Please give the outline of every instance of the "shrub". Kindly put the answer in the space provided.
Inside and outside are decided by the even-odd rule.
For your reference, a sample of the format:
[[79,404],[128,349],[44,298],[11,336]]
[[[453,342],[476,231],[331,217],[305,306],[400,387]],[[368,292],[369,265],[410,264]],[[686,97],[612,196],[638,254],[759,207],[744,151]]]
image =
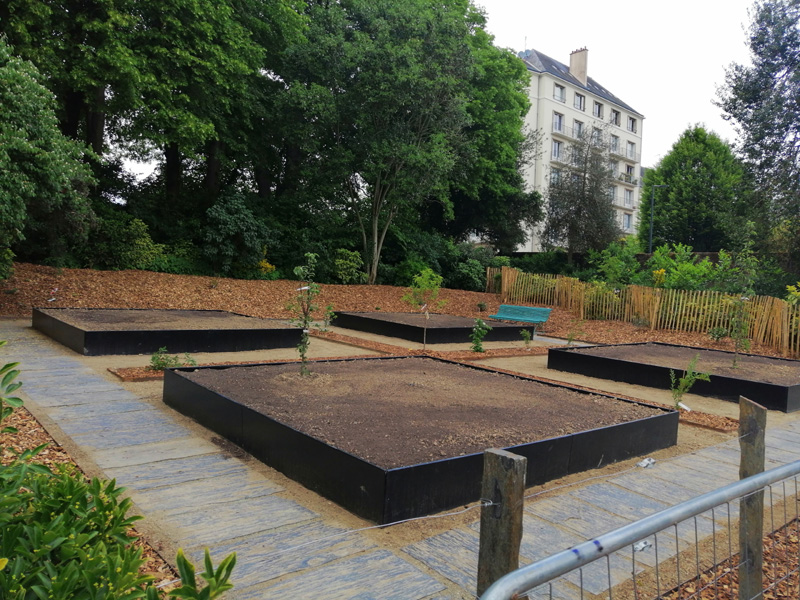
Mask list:
[[474,259],[468,259],[466,262],[458,264],[448,286],[455,289],[461,289],[473,291],[484,291],[486,284],[486,268],[478,261]]
[[474,325],[470,335],[472,343],[470,348],[474,352],[484,352],[482,341],[487,334],[492,328],[481,319],[475,319]]
[[336,257],[334,261],[336,276],[339,281],[344,284],[355,283],[365,283],[367,279],[367,274],[363,271],[364,264],[360,253],[342,248],[336,249]]
[[258,263],[264,258],[264,249],[272,240],[272,233],[261,220],[257,218],[247,205],[245,196],[238,193],[223,194],[206,213],[207,221],[202,234],[204,243],[202,253],[214,271],[223,274],[232,274],[238,270],[238,275],[254,277],[258,269]]
[[709,329],[708,334],[713,341],[718,342],[728,336],[728,332],[727,328],[719,326]]
[[675,409],[682,408],[681,402],[683,395],[688,392],[697,380],[706,381],[710,381],[710,376],[706,373],[695,372],[696,364],[699,358],[699,353],[692,358],[682,377],[676,380],[676,376],[674,370],[670,369],[670,387]]
[[[87,480],[72,466],[60,466],[54,473],[34,460],[44,446],[20,452],[8,465],[0,466],[0,597],[20,600],[29,598],[131,600],[145,597],[149,600],[158,600],[160,594],[150,583],[153,577],[139,573],[144,562],[140,550],[134,547],[129,532],[131,525],[142,517],[127,515],[132,503],[130,499],[121,497],[124,490],[113,481]],[[216,598],[232,587],[229,581],[235,562],[235,554],[228,555],[215,571],[206,549],[204,578],[208,586],[201,592],[194,576],[194,568],[179,550],[177,561],[183,587],[170,593],[171,597],[189,599]],[[21,399],[11,396],[19,387],[17,363],[9,363],[0,368],[0,421],[6,419],[14,408],[22,405]],[[14,428],[4,427],[3,433],[15,433]]]
[[297,290],[297,294],[294,299],[287,307],[293,314],[291,322],[302,329],[301,339],[297,346],[301,361],[300,375],[305,376],[311,375],[308,369],[307,354],[310,344],[310,329],[312,321],[312,313],[319,307],[314,303],[321,290],[319,284],[315,282],[315,268],[318,256],[314,253],[306,253],[306,264],[295,267],[294,274],[303,284]]
[[172,368],[184,366],[196,366],[196,360],[188,353],[184,353],[183,357],[175,355],[168,355],[166,347],[161,347],[151,355],[149,369],[156,371],[162,371],[168,368]]

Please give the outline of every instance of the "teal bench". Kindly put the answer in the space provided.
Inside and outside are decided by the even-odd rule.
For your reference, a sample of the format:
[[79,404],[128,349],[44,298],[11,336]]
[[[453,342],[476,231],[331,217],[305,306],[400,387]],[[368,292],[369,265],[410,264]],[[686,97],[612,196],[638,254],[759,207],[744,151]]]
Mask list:
[[552,309],[548,308],[510,305],[500,305],[498,312],[490,317],[494,319],[514,321],[530,323],[534,324],[534,335],[536,330],[535,326],[545,323],[548,319]]

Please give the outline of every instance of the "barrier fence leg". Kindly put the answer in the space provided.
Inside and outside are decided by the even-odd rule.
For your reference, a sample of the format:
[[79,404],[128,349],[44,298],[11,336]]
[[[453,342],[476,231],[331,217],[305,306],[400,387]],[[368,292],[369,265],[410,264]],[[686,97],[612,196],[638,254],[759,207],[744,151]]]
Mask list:
[[[740,504],[739,544],[740,551],[739,582],[739,600],[761,599],[763,590],[762,576],[763,554],[763,530],[764,494],[763,490],[741,499]],[[740,397],[739,439],[741,451],[740,466],[740,480],[765,471],[765,433],[767,412],[765,408],[743,397]]]
[[488,587],[502,576],[519,568],[519,552],[522,535],[522,524],[527,458],[497,449],[489,449],[484,454],[484,467],[482,485],[482,499],[492,503],[482,507],[481,511],[479,555],[477,585],[477,595],[480,596]]

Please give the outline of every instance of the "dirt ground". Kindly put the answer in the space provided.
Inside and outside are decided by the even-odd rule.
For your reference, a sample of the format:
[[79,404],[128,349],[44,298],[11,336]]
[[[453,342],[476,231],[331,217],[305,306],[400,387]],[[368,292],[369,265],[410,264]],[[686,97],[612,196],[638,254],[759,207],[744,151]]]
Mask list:
[[[171,275],[133,271],[109,272],[76,270],[17,264],[14,277],[0,284],[0,318],[16,318],[28,326],[32,306],[65,307],[220,309],[266,318],[288,318],[286,305],[296,291],[297,281],[260,282]],[[546,343],[536,338],[529,349],[520,342],[483,343],[488,351],[479,363],[613,393],[671,405],[670,392],[547,370],[542,350]],[[568,312],[555,307],[542,333],[546,336],[565,338],[572,332],[578,340],[599,343],[654,341],[732,350],[729,341],[714,342],[704,335],[654,331],[622,322],[581,322]],[[404,290],[387,286],[322,286],[321,307],[331,303],[335,310],[362,311],[406,311],[410,308],[400,300]],[[194,423],[176,414],[179,420],[280,483],[291,498],[342,523],[346,527],[361,527],[367,523],[255,460]],[[455,515],[427,519],[372,531],[369,535],[387,548],[396,549],[454,527],[473,522],[479,515],[478,509]],[[331,329],[331,339],[313,338],[310,357],[374,355],[382,343],[391,346],[392,340],[371,335]],[[501,302],[495,295],[444,289],[440,297],[449,300],[441,312],[475,318],[494,313]],[[684,454],[736,437],[734,432],[712,431],[681,423],[676,446],[652,454],[657,461]],[[635,468],[636,458],[599,469],[563,478],[527,490],[527,496],[556,493],[566,486],[586,485],[597,477]],[[287,360],[297,358],[294,348],[240,353],[195,354],[199,363]],[[108,368],[147,366],[150,356],[87,357],[72,355],[112,381],[121,382]],[[736,404],[687,394],[682,401],[693,409],[733,418],[739,417]],[[162,410],[161,381],[122,382],[121,385]],[[41,419],[64,449],[65,457],[75,457],[84,471],[93,476],[97,467],[81,463],[81,452],[53,424]],[[18,420],[28,423],[24,443],[34,445],[48,439],[48,431],[20,410]],[[141,529],[156,550],[162,546],[158,530],[152,530],[144,520]],[[371,343],[369,348],[333,341],[337,335],[356,336]],[[778,424],[796,417],[770,411],[768,425]],[[148,569],[158,574],[168,573],[168,564],[157,561],[157,553],[148,549],[158,564]],[[466,347],[441,346],[430,351],[469,351]],[[401,342],[412,353],[422,351],[417,344]],[[775,354],[754,346],[752,354]],[[170,559],[175,555],[167,545],[164,555]],[[485,313],[478,310],[479,301],[487,304]],[[508,356],[509,346],[517,356]],[[14,353],[10,345],[4,354]]]

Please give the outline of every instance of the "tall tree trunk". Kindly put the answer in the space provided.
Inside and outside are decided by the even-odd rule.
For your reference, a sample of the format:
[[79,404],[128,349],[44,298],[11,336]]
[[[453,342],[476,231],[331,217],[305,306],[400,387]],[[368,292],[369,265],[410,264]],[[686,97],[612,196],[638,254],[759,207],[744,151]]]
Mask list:
[[87,124],[86,139],[87,143],[98,156],[102,156],[104,149],[104,134],[106,114],[105,113],[105,87],[96,87],[93,93],[94,100],[92,109],[88,111],[87,118]]
[[272,192],[273,184],[273,179],[270,172],[266,167],[260,165],[254,166],[254,176],[257,188],[257,193],[259,197],[264,199],[269,198]]
[[181,154],[177,143],[172,143],[167,145],[164,151],[165,155],[165,173],[166,199],[174,205],[178,202],[180,198],[182,174],[182,163]]
[[220,190],[220,181],[221,155],[224,150],[224,143],[218,140],[210,140],[206,146],[206,170],[203,184],[205,190],[209,197],[215,199]]
[[66,136],[74,140],[78,140],[78,134],[80,127],[80,122],[84,109],[85,104],[83,96],[80,92],[74,91],[68,91],[64,98],[64,113],[60,125],[62,133]]

